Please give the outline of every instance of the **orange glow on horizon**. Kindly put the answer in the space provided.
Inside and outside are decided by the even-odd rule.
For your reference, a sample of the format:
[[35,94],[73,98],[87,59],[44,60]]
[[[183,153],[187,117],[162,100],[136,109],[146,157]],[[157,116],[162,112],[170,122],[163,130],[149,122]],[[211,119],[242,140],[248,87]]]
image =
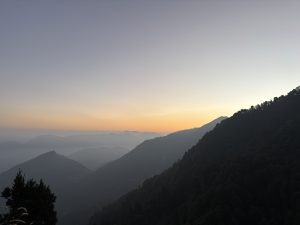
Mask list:
[[224,114],[209,114],[203,115],[195,113],[187,112],[185,113],[180,113],[145,116],[133,116],[121,117],[121,116],[110,118],[96,118],[91,116],[75,115],[60,115],[36,116],[30,115],[16,116],[5,119],[2,118],[1,124],[3,128],[34,129],[42,129],[65,130],[78,130],[87,131],[110,130],[130,130],[141,131],[164,132],[172,132],[192,128],[199,127]]

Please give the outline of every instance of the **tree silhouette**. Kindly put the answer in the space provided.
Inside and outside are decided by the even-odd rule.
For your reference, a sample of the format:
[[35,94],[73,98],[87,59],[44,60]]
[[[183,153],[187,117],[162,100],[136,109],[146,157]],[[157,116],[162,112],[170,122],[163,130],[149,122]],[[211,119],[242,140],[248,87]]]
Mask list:
[[26,213],[28,210],[28,215],[23,219],[26,223],[30,224],[32,223],[38,225],[55,225],[57,221],[56,212],[54,206],[56,200],[56,196],[52,193],[49,187],[41,180],[37,182],[32,179],[25,181],[24,175],[19,171],[14,179],[12,187],[7,187],[2,191],[1,195],[6,201],[6,205],[9,209],[8,214],[4,215],[2,219],[3,221],[7,221],[11,219],[14,219],[16,215],[19,215],[20,209],[26,209]]

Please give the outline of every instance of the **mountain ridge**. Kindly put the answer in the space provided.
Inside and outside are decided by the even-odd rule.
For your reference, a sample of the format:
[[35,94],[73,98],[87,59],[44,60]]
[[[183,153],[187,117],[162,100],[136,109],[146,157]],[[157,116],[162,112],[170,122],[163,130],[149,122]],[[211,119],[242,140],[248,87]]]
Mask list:
[[298,224],[300,220],[298,207],[300,200],[299,196],[300,186],[299,180],[300,174],[300,168],[299,164],[300,158],[300,88],[296,88],[286,95],[250,108],[249,110],[241,110],[219,124],[213,130],[209,132],[176,163],[162,174],[146,180],[141,187],[123,196],[117,201],[105,207],[91,218],[90,224],[105,225],[197,225],[233,225],[251,225],[255,224],[274,225],[285,225]]

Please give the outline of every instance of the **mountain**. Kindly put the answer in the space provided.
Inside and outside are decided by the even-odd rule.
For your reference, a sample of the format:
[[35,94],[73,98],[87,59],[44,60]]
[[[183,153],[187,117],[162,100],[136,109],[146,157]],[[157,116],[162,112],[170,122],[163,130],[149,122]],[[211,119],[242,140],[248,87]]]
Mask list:
[[70,188],[80,179],[88,175],[91,171],[80,164],[68,158],[53,151],[51,151],[37,157],[16,166],[12,168],[7,171],[0,174],[0,189],[1,191],[6,187],[12,184],[12,182],[16,175],[19,170],[23,172],[28,179],[32,178],[36,180],[43,179],[47,185],[49,185],[51,189],[57,196],[57,203],[58,209],[60,206],[60,201],[61,197],[65,195],[69,188]]
[[105,225],[218,225],[251,225],[255,224],[268,225],[293,225],[300,224],[300,86],[288,94],[248,109],[250,110],[241,110],[230,118],[223,121],[203,137],[198,144],[190,149],[180,161],[160,175],[145,181],[141,187],[127,194],[114,203],[104,208],[92,218],[90,224]]
[[[104,131],[100,132],[86,132],[76,133],[68,136],[46,135],[40,135],[30,139],[25,142],[18,142],[12,141],[0,142],[0,173],[14,166],[46,152],[54,150],[60,154],[68,155],[84,149],[98,148],[109,148],[114,149],[119,151],[118,146],[122,146],[124,148],[131,149],[148,139],[160,136],[158,133],[148,132],[141,132],[129,131],[115,132]],[[128,151],[122,153],[122,155],[128,152]]]
[[[145,141],[134,149],[119,159],[112,162],[100,168],[89,176],[83,179],[70,194],[69,199],[74,199],[65,203],[70,205],[64,207],[69,209],[72,208],[76,213],[70,213],[70,215],[66,215],[61,224],[73,224],[77,223],[77,225],[81,218],[83,223],[88,222],[83,220],[94,210],[115,199],[126,193],[126,192],[135,188],[147,178],[160,173],[181,158],[185,151],[197,143],[201,139],[204,134],[214,128],[225,117],[221,117],[199,128],[181,131],[162,137],[160,137]],[[81,196],[78,203],[75,196]],[[73,219],[70,223],[69,219]]]
[[110,162],[119,158],[126,153],[130,151],[129,150],[125,148],[121,147],[101,147],[99,148],[91,148],[80,150],[76,152],[69,155],[68,154],[68,158],[78,162],[88,168],[92,170],[95,170],[109,162]]

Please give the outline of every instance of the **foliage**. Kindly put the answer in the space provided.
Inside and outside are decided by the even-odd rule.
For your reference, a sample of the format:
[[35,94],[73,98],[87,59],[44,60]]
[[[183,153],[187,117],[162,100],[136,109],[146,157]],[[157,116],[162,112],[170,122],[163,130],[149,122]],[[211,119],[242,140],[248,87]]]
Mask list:
[[[2,197],[6,200],[6,204],[9,209],[9,212],[6,216],[5,214],[3,220],[7,223],[13,219],[20,214],[20,210],[26,209],[26,218],[23,219],[25,223],[32,223],[38,225],[44,224],[47,225],[55,225],[57,221],[56,214],[54,209],[54,205],[56,198],[54,194],[50,190],[49,186],[46,186],[42,180],[38,183],[32,179],[25,182],[25,178],[22,174],[20,170],[14,179],[12,187],[6,187],[2,192]],[[29,213],[27,214],[27,209]]]
[[300,87],[288,94],[249,109],[240,111],[219,124],[215,129],[204,136],[197,145],[190,149],[179,162],[159,176],[146,180],[140,188],[127,194],[116,202],[104,208],[91,219],[91,224],[106,225],[242,225],[293,225],[300,224]]

